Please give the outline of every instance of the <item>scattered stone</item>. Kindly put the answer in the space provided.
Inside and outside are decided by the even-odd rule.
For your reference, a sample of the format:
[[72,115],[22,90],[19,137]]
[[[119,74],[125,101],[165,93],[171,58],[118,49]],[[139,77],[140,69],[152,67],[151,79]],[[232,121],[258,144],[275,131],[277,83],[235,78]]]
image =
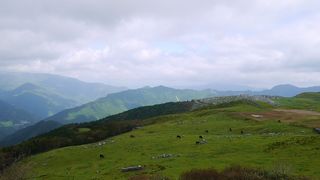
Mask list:
[[168,158],[174,156],[171,154],[163,154],[158,157],[160,158]]
[[136,166],[125,167],[121,169],[122,172],[126,172],[135,171],[141,170],[144,168],[140,165]]
[[239,95],[237,96],[231,96],[217,97],[209,98],[194,100],[194,104],[192,108],[192,109],[196,109],[210,105],[218,105],[220,104],[233,102],[237,101],[242,100],[246,101],[251,102],[257,106],[261,106],[255,101],[261,101],[269,104],[273,106],[277,106],[278,105],[274,100],[279,98],[275,96],[269,96],[259,95],[255,96],[245,95]]
[[255,118],[262,118],[264,116],[260,115],[252,114],[251,116]]
[[174,155],[172,154],[162,154],[158,156],[153,156],[152,159],[156,159],[169,158],[174,157]]
[[207,141],[204,139],[199,140],[201,141],[196,141],[197,146],[198,145],[203,144],[207,144]]

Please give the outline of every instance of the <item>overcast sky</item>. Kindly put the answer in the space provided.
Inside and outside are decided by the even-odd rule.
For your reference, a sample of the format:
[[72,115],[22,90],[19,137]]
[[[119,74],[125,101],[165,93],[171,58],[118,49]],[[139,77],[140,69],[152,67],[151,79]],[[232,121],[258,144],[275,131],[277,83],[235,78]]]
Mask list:
[[87,81],[134,87],[148,85],[191,86],[221,85],[244,86],[259,88],[264,88],[283,83],[289,83],[301,86],[320,85],[320,0],[156,0],[50,0],[0,0],[0,67],[2,71],[14,71],[51,73],[75,77]]

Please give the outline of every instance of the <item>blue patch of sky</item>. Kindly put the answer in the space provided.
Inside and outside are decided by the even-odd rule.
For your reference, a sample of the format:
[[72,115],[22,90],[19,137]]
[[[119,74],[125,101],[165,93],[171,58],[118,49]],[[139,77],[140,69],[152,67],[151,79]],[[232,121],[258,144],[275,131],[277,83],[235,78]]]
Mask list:
[[100,50],[104,49],[107,45],[106,42],[98,40],[97,41],[93,41],[89,43],[89,47],[96,50]]
[[186,52],[187,48],[183,44],[175,42],[169,41],[159,41],[161,42],[156,42],[154,46],[160,49],[165,52],[169,53],[180,54]]
[[318,12],[313,11],[309,9],[306,9],[298,11],[291,13],[290,13],[286,15],[281,18],[278,19],[277,24],[279,26],[285,26],[289,24],[293,24],[297,22],[303,21],[315,15]]
[[208,45],[204,44],[198,44],[194,47],[190,47],[182,43],[175,42],[171,41],[162,41],[160,42],[156,42],[154,45],[155,47],[160,49],[165,52],[178,55],[184,54],[187,52],[191,52],[200,54],[204,54],[208,52],[209,50],[209,49]]

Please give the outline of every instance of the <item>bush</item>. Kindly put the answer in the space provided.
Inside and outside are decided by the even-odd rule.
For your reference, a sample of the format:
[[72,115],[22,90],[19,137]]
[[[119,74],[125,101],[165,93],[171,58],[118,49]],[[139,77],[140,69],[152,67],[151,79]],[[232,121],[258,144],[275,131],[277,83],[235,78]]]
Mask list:
[[180,177],[181,180],[214,180],[219,179],[219,180],[223,178],[221,174],[215,170],[213,169],[195,169],[188,171],[182,174]]
[[182,173],[180,177],[180,180],[289,180],[287,179],[294,180],[307,180],[310,178],[305,177],[301,177],[291,176],[288,174],[284,174],[282,171],[281,173],[272,171],[270,172],[264,170],[258,169],[247,168],[239,166],[232,166],[225,169],[221,172],[219,172],[214,169],[195,169]]

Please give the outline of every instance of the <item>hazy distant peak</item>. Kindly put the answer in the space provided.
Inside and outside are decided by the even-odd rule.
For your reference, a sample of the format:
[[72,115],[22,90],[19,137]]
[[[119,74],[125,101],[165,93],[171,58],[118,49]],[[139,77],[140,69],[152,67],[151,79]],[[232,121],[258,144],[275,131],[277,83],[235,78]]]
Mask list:
[[160,86],[156,86],[152,88],[155,89],[166,90],[171,89],[172,90],[174,88],[167,87],[162,85],[158,85]]
[[13,90],[14,93],[21,93],[27,91],[33,91],[37,90],[42,89],[42,88],[38,86],[31,83],[25,83]]
[[286,88],[290,89],[288,88],[293,89],[298,89],[298,87],[290,84],[279,84],[281,85],[277,85],[271,88],[274,89],[288,89]]

